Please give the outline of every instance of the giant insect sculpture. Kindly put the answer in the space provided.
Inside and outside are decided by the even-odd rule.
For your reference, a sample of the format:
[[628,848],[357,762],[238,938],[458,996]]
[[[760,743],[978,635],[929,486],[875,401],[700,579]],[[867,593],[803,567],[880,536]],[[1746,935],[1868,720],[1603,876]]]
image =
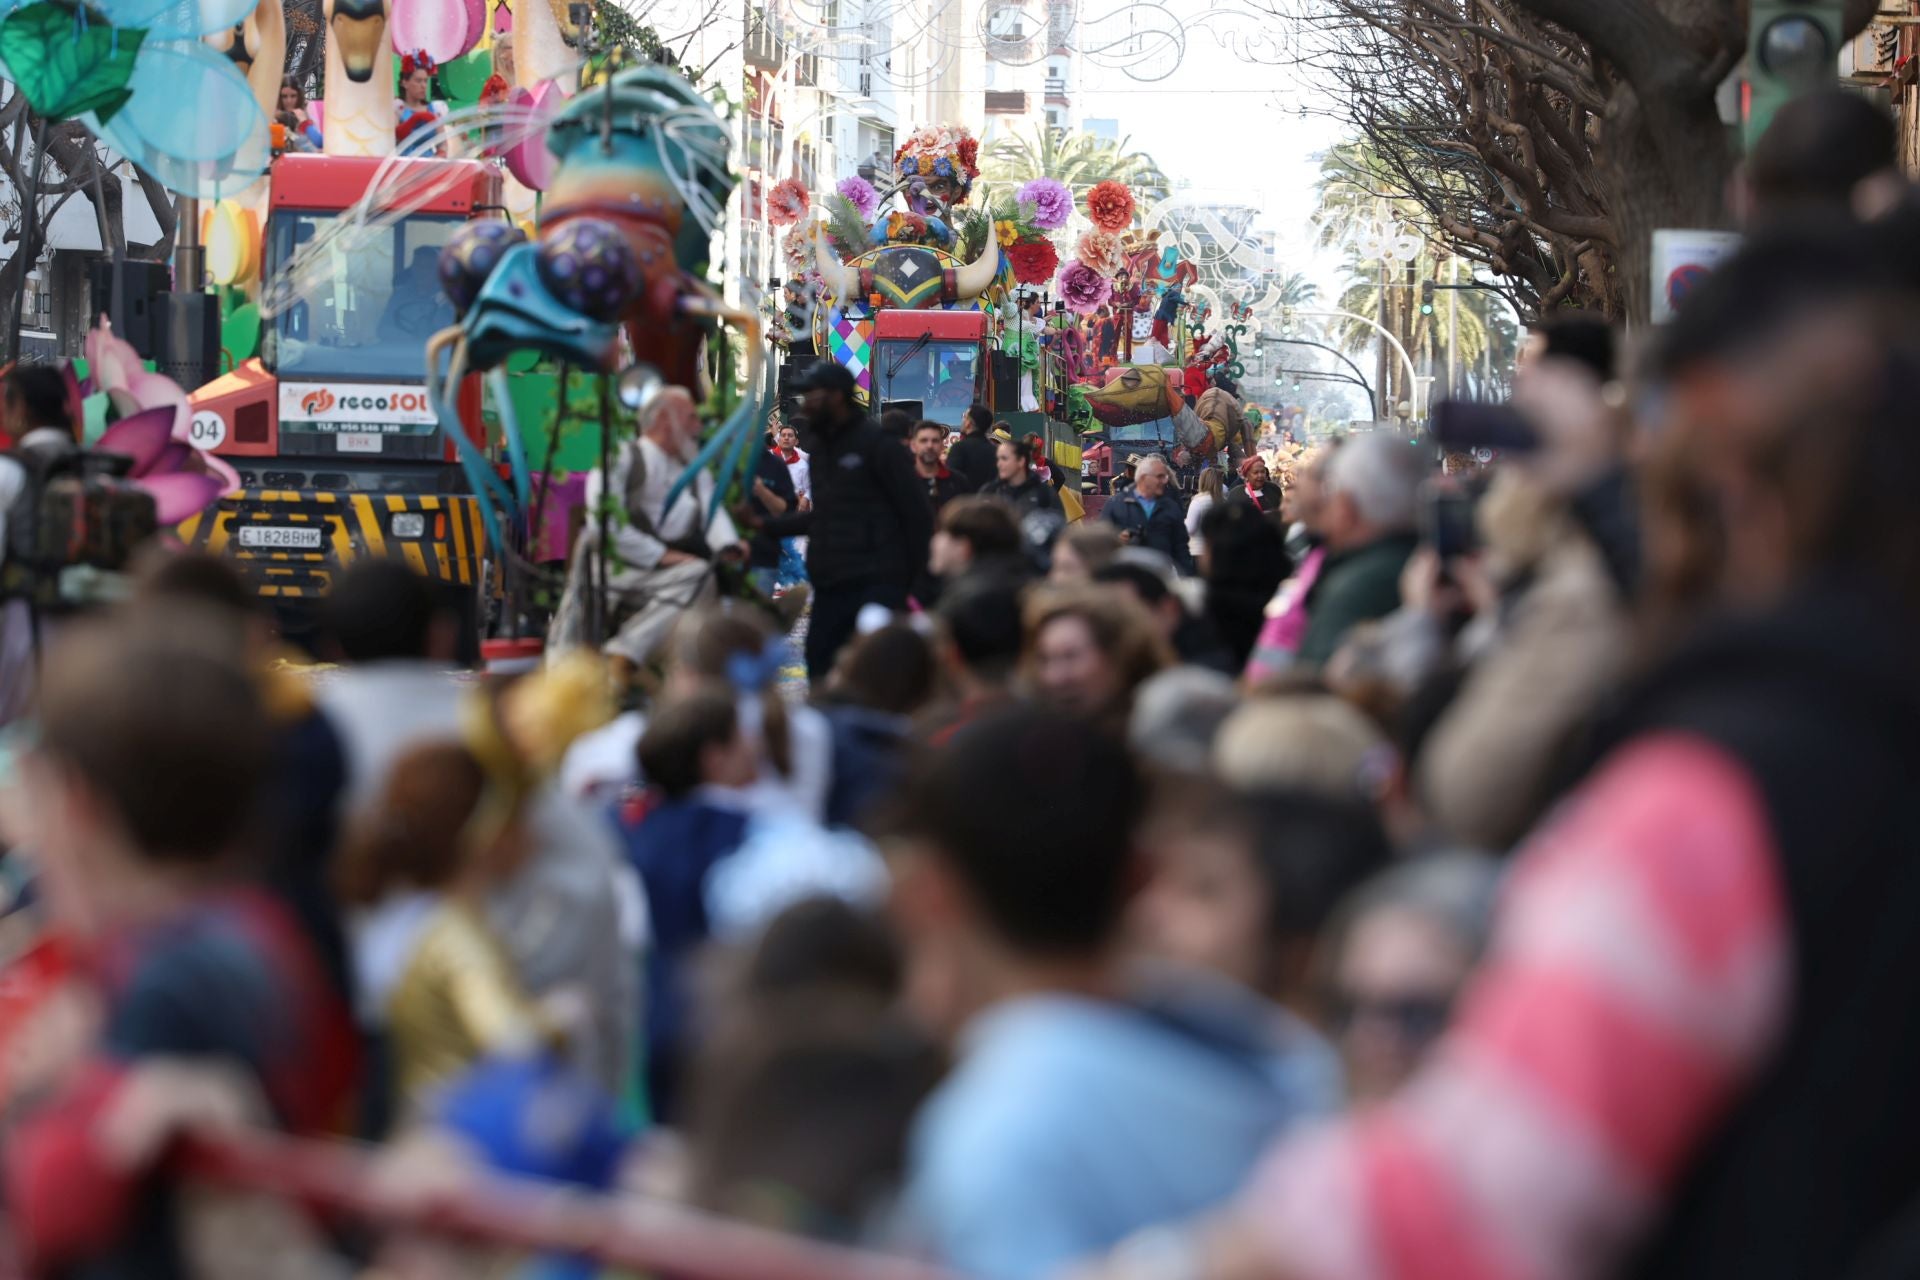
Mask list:
[[[723,458],[709,516],[748,465],[762,412],[759,325],[753,313],[728,308],[702,277],[710,234],[734,185],[724,124],[681,76],[649,65],[622,72],[610,82],[572,98],[547,127],[546,145],[555,160],[534,241],[504,222],[473,222],[456,233],[440,256],[440,280],[460,319],[427,343],[428,392],[474,486],[511,515],[526,509],[530,487],[523,443],[512,414],[502,366],[509,355],[529,351],[619,378],[619,399],[628,410],[639,408],[664,384],[700,390],[704,344],[724,321],[746,333],[749,396],[715,434],[667,500],[670,506],[699,469]],[[478,371],[493,379],[513,485],[511,494],[459,429],[454,396],[466,375]],[[622,327],[636,362],[624,371],[614,369]],[[489,516],[491,538],[508,541]]]

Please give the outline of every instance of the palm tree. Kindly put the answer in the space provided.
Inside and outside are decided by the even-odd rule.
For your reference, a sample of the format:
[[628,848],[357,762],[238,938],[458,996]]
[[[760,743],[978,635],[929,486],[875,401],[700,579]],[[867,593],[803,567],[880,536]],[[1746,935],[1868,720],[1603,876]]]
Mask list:
[[1276,277],[1269,282],[1268,287],[1270,291],[1278,293],[1277,303],[1286,307],[1303,306],[1319,300],[1319,287],[1302,273],[1291,272]]
[[1130,138],[1115,142],[1084,133],[1074,133],[1041,124],[1028,136],[1013,134],[988,146],[982,165],[982,179],[997,184],[1019,184],[1044,175],[1062,181],[1077,197],[1104,180],[1118,180],[1131,187],[1139,204],[1147,208],[1168,198],[1171,189],[1169,180],[1149,155],[1129,149]]

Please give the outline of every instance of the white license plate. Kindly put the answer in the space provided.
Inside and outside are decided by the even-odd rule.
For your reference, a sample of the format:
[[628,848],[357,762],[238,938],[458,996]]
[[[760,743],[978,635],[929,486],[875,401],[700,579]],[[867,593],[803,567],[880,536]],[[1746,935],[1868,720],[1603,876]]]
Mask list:
[[287,550],[321,550],[323,543],[323,531],[317,527],[299,527],[260,525],[242,525],[238,533],[238,544],[244,548]]
[[383,437],[376,433],[341,433],[336,436],[338,453],[381,453],[383,448]]

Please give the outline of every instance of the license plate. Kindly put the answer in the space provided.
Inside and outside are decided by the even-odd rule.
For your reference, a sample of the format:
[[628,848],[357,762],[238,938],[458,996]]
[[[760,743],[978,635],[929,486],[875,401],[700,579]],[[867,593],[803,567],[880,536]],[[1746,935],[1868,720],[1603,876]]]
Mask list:
[[238,531],[238,542],[241,547],[280,550],[320,550],[323,544],[323,531],[316,527],[301,527],[258,525],[244,525]]
[[380,434],[370,433],[341,433],[336,436],[338,453],[381,453],[383,448],[383,438]]

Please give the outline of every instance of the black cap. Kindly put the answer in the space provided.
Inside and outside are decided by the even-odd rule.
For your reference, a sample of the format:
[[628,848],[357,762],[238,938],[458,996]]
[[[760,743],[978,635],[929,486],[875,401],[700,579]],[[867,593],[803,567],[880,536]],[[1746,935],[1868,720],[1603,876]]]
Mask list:
[[816,361],[793,385],[793,389],[802,393],[815,390],[840,391],[851,397],[856,392],[858,384],[853,374],[842,365],[830,358]]

